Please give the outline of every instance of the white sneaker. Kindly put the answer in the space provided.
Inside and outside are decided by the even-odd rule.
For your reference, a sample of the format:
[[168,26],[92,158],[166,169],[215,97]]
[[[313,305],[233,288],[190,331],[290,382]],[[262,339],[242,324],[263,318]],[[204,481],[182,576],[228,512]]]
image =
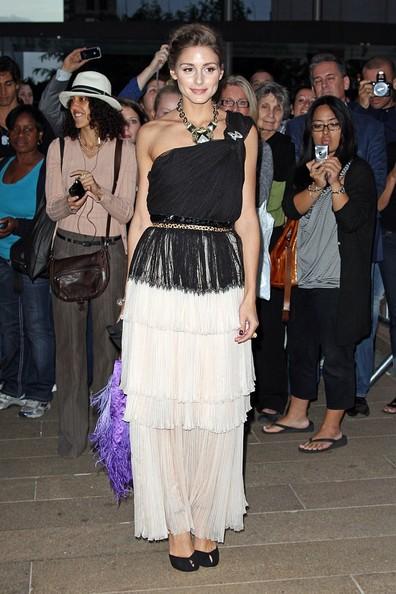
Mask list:
[[31,418],[38,418],[43,416],[46,411],[50,410],[51,407],[50,402],[45,402],[29,399],[27,399],[24,405],[18,413],[20,417]]
[[1,392],[0,393],[0,410],[4,410],[10,407],[11,406],[22,406],[22,407],[26,404],[27,400],[23,397],[26,395],[22,395],[21,397],[14,397]]

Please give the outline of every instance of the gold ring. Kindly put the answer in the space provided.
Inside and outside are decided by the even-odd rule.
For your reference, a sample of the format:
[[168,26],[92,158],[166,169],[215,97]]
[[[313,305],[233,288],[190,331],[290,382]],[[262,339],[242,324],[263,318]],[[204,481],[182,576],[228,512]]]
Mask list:
[[254,338],[258,338],[256,337],[258,336],[256,332],[255,331],[252,335],[253,340]]

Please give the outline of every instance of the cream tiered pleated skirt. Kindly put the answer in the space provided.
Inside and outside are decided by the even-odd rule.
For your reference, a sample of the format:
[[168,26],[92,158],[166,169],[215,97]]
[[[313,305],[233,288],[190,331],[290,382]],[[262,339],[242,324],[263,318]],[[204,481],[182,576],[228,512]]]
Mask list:
[[130,423],[135,515],[135,536],[154,540],[166,539],[168,535],[189,531],[199,537],[223,542],[226,528],[242,531],[247,504],[244,493],[242,473],[243,443],[243,424],[250,406],[250,394],[254,389],[254,373],[250,343],[237,344],[234,340],[239,328],[239,309],[244,290],[238,287],[218,292],[198,293],[154,287],[129,279],[124,314],[122,355],[123,359],[121,386],[127,397],[125,420]]

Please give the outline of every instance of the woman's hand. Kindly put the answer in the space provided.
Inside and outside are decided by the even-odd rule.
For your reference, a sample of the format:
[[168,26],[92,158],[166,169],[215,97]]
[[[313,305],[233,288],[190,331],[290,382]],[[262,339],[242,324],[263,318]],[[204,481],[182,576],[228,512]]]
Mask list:
[[85,203],[87,199],[88,195],[89,194],[85,194],[82,198],[71,196],[69,195],[67,198],[67,202],[70,209],[73,214],[77,212]]
[[243,343],[250,339],[254,337],[255,332],[258,326],[258,321],[255,303],[245,298],[242,302],[240,306],[239,313],[240,327],[237,335],[234,340],[238,343]]
[[313,181],[317,187],[324,188],[327,184],[326,173],[324,165],[325,161],[320,161],[310,160],[306,165],[309,171],[311,177]]
[[11,217],[4,217],[0,219],[0,238],[4,238],[8,236],[13,233],[16,229],[18,225],[17,221],[15,218]]
[[337,182],[340,183],[339,175],[341,171],[341,164],[337,157],[332,156],[324,161],[324,165],[326,178],[330,186]]
[[84,188],[87,193],[88,191],[93,199],[99,201],[102,196],[101,188],[97,183],[92,173],[88,171],[84,170],[78,170],[71,173],[72,176],[77,176]]

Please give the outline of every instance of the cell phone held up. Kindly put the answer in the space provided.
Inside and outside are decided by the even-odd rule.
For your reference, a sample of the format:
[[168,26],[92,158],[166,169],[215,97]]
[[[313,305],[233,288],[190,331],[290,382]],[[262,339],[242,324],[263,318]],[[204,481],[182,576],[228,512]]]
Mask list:
[[92,47],[81,51],[80,54],[82,60],[89,60],[98,59],[102,57],[101,47]]
[[85,195],[86,191],[83,186],[80,180],[76,179],[70,187],[68,191],[70,196],[77,198],[75,199],[81,198]]
[[315,162],[319,162],[323,161],[327,159],[329,154],[329,149],[328,145],[315,145]]

